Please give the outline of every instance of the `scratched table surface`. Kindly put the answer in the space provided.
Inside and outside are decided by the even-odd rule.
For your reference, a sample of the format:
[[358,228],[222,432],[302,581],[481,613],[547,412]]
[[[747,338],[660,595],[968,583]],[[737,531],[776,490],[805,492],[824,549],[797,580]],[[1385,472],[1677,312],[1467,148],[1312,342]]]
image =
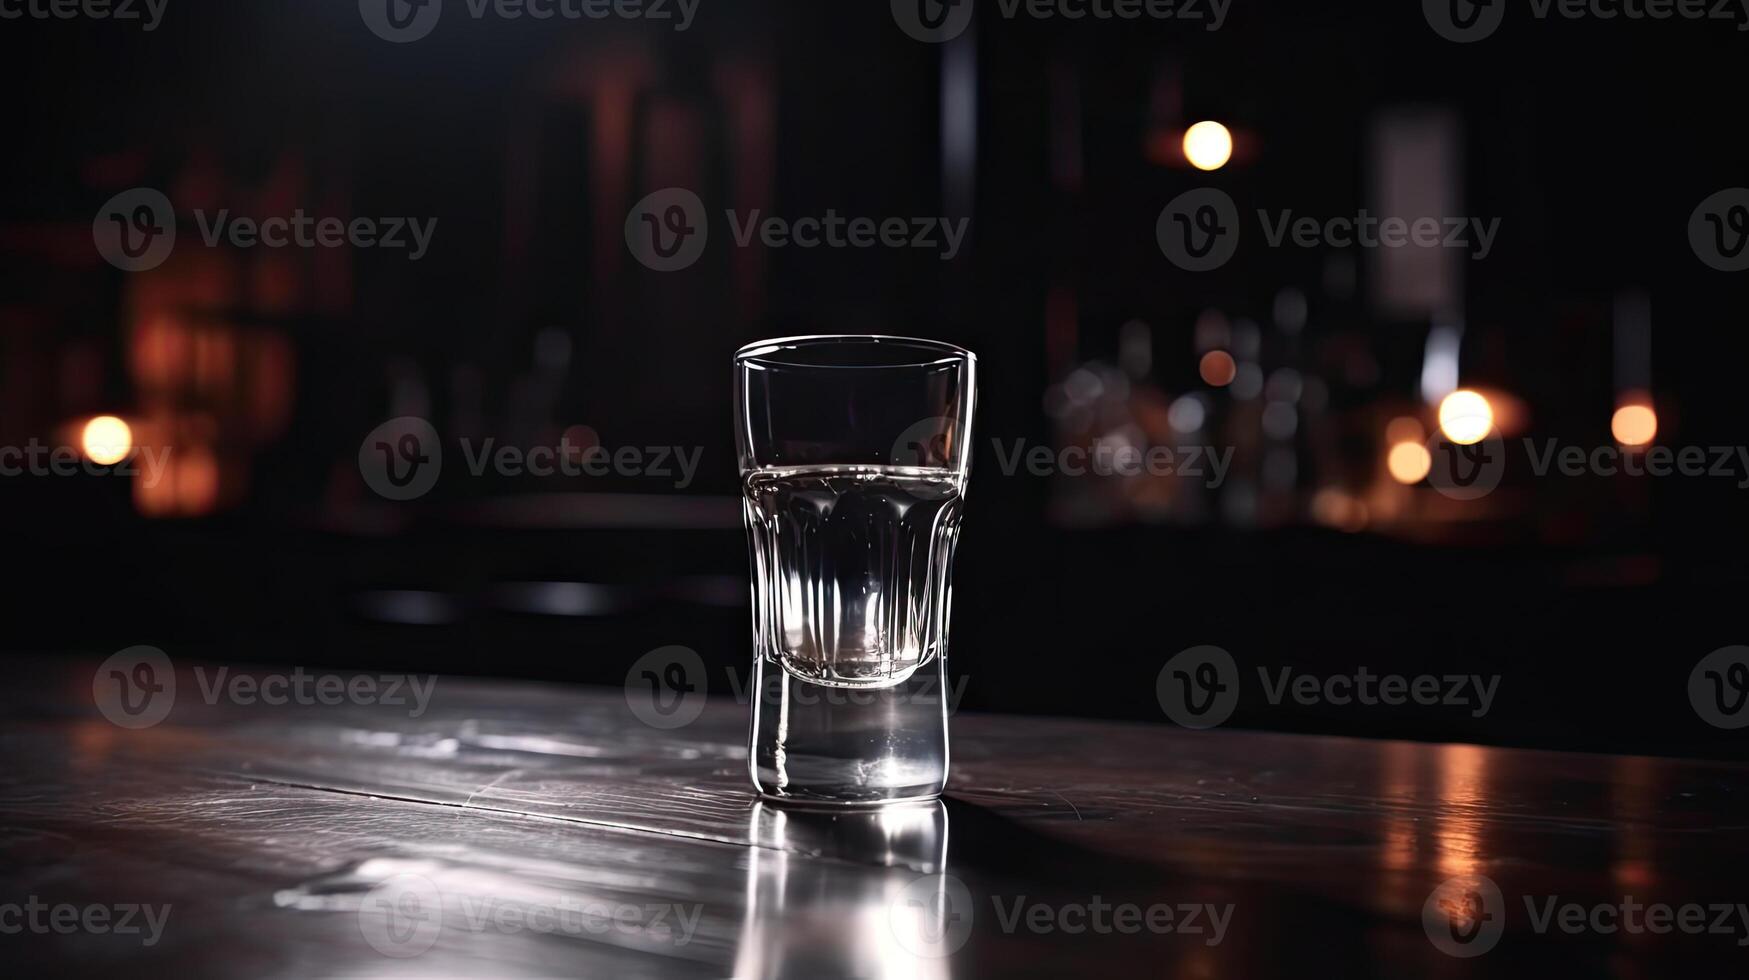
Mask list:
[[[0,697],[0,961],[9,976],[338,977],[862,977],[1743,976],[1749,922],[1714,912],[1749,900],[1749,765],[998,716],[955,717],[951,788],[942,804],[832,813],[759,803],[746,783],[746,707],[713,700],[694,723],[666,731],[640,723],[622,691],[439,678],[424,713],[383,705],[206,704],[189,673],[166,720],[136,731],[111,723],[93,707],[91,665],[29,670]],[[1660,903],[1671,908],[1663,930],[1607,927]]]

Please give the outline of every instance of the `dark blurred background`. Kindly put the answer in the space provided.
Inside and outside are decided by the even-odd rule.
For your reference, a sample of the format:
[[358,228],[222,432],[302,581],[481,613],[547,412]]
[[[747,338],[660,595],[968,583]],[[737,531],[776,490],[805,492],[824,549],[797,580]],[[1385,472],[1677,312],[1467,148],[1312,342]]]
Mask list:
[[[1416,4],[1233,2],[1224,22],[1007,19],[992,0],[959,38],[931,45],[906,36],[887,3],[702,2],[688,30],[637,20],[475,19],[455,0],[428,38],[397,45],[372,34],[353,2],[171,0],[156,31],[113,21],[1,21],[0,445],[80,445],[90,418],[122,418],[135,446],[172,448],[162,480],[99,475],[2,477],[7,650],[24,656],[103,654],[145,642],[187,659],[507,676],[617,685],[640,653],[674,643],[700,651],[721,694],[750,657],[747,574],[731,429],[730,355],[751,339],[807,333],[888,333],[951,340],[981,356],[976,462],[956,577],[951,666],[971,710],[1164,720],[1154,682],[1167,657],[1200,643],[1231,650],[1255,692],[1255,669],[1500,675],[1493,709],[1272,705],[1248,695],[1231,724],[1298,731],[1643,752],[1741,755],[1742,736],[1707,726],[1688,704],[1688,675],[1702,655],[1744,640],[1743,465],[1729,477],[1535,476],[1519,441],[1591,447],[1644,440],[1611,426],[1622,405],[1653,407],[1659,446],[1736,446],[1746,441],[1741,275],[1710,269],[1689,245],[1689,217],[1708,195],[1749,182],[1749,142],[1740,123],[1743,35],[1721,21],[1536,20],[1514,9],[1496,35],[1469,45],[1442,39]],[[926,249],[734,248],[726,209],[782,216],[967,216],[971,232],[951,262]],[[1492,251],[1266,246],[1255,211],[1313,216],[1428,214],[1500,219]],[[1465,502],[1430,487],[1409,444],[1437,428],[1437,404],[1458,385],[1485,394],[1512,455],[1498,490]],[[430,250],[206,246],[193,213],[265,216],[435,218]],[[459,440],[551,447],[566,444],[701,451],[697,477],[470,475]],[[1233,450],[1225,479],[1005,473],[993,444],[1209,447]],[[647,270],[626,248],[626,214],[645,195],[675,185],[698,192],[714,222],[703,259],[678,273]],[[1232,195],[1245,228],[1234,260],[1211,272],[1183,272],[1161,252],[1154,226],[1169,200],[1205,185]],[[175,253],[151,271],[120,271],[93,246],[93,222],[107,200],[137,186],[162,190],[179,216]],[[387,501],[362,478],[360,443],[388,418],[426,417],[445,440],[443,475],[417,500]],[[1232,159],[1205,173],[1186,160],[1182,135],[1202,119],[1233,134]]]

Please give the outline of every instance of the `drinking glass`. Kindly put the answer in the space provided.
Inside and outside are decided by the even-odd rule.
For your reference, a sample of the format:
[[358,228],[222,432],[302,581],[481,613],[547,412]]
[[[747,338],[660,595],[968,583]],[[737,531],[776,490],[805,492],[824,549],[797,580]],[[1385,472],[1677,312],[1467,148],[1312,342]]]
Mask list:
[[934,798],[945,785],[948,761],[947,720],[952,704],[945,669],[953,560],[969,472],[976,360],[972,352],[941,342],[884,336],[813,336],[760,341],[735,354],[737,447],[751,555],[754,659],[750,770],[756,789],[769,798],[832,804],[877,803]]

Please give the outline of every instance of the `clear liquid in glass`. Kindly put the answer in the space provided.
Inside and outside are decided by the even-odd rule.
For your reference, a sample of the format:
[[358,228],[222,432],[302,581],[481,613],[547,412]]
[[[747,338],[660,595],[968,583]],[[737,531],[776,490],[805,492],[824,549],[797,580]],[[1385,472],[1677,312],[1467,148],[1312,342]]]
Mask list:
[[754,621],[758,656],[774,658],[788,674],[807,682],[830,687],[883,688],[902,682],[943,652],[949,613],[951,562],[961,517],[962,483],[951,470],[892,466],[818,466],[755,470],[744,479],[744,505],[754,556]]

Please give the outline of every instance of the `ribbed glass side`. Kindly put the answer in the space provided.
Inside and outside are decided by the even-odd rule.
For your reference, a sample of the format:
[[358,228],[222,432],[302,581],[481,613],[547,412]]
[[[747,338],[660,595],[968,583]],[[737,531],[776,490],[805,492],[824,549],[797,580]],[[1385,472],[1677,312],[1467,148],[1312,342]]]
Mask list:
[[961,487],[950,470],[900,467],[834,466],[760,470],[749,474],[744,485],[744,507],[754,558],[754,619],[756,654],[776,659],[787,672],[817,685],[882,688],[901,681],[943,651],[950,605],[951,564],[961,515]]

